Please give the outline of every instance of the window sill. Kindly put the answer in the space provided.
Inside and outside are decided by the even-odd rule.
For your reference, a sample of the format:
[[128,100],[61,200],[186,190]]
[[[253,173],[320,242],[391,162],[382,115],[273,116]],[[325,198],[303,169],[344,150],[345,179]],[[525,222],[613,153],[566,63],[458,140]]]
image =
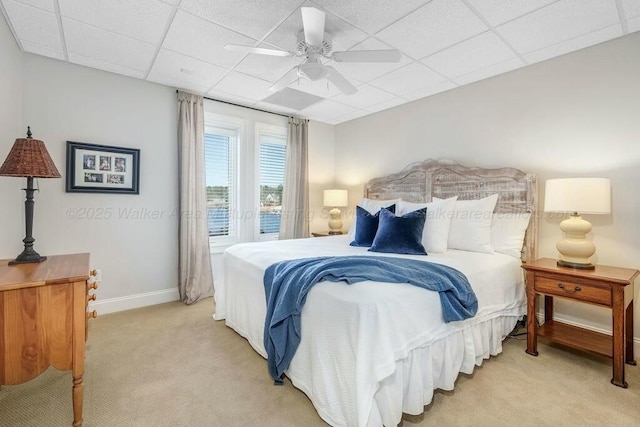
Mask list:
[[219,254],[223,253],[226,249],[233,245],[234,244],[228,244],[224,245],[210,246],[210,254]]

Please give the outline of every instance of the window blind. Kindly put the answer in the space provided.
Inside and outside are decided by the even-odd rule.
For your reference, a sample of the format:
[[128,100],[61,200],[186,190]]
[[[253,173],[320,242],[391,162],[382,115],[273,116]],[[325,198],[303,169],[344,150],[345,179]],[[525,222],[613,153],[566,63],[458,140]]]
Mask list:
[[229,135],[209,133],[204,134],[207,206],[207,217],[210,236],[235,236],[235,225],[234,214],[235,202],[234,197],[235,193],[234,164],[234,139]]
[[262,135],[260,139],[260,234],[267,234],[278,233],[280,229],[282,202],[286,155],[286,139],[279,136],[266,136]]

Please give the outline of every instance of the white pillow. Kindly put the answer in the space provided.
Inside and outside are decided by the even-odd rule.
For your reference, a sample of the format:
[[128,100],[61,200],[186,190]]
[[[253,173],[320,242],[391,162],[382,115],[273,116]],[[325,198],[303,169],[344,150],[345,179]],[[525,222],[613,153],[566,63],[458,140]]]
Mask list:
[[491,225],[491,243],[495,251],[509,255],[514,257],[520,259],[526,231],[531,217],[531,213],[495,213],[493,217]]
[[[495,253],[491,243],[491,225],[493,212],[498,199],[498,193],[478,200],[470,200],[456,201],[448,235],[448,249],[457,249],[486,253]],[[434,200],[440,200],[435,197]]]
[[[397,199],[381,200],[363,198],[358,205],[369,212],[370,214],[374,215],[383,207],[388,207],[394,204],[397,204],[400,200],[398,197]],[[348,235],[352,242],[355,238],[355,234],[357,219],[357,215],[354,215],[354,221],[349,231]]]
[[399,216],[427,207],[427,214],[423,231],[422,239],[422,243],[428,253],[446,253],[450,224],[457,196],[444,200],[440,199],[425,203],[418,203],[408,202],[401,200],[397,209],[397,215]]

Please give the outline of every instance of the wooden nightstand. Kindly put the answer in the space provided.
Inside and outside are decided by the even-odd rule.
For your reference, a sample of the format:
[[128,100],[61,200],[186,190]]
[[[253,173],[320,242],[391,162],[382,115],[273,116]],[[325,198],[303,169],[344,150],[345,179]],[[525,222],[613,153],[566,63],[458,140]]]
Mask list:
[[[541,336],[557,343],[611,358],[613,367],[612,384],[626,388],[625,375],[625,362],[631,365],[636,365],[633,348],[633,302],[634,290],[633,281],[638,274],[638,270],[598,265],[594,270],[581,270],[558,267],[555,259],[543,258],[522,266],[526,273],[527,299],[527,353],[537,357],[537,336]],[[610,308],[612,312],[613,328],[612,336],[573,326],[553,319],[553,297],[559,297]],[[544,324],[537,327],[537,294],[544,295]]]
[[324,231],[322,232],[313,232],[311,233],[313,237],[325,237],[335,235],[340,235],[345,234],[347,233],[341,232],[337,234],[329,234],[329,232],[328,231]]

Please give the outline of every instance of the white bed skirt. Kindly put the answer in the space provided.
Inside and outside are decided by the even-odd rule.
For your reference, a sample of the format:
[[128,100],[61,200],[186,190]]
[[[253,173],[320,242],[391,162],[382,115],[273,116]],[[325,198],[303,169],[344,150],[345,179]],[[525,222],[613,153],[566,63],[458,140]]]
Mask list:
[[[501,352],[503,339],[514,327],[518,318],[526,312],[526,296],[520,260],[501,254],[489,254],[453,250],[443,254],[433,254],[423,261],[448,265],[461,271],[467,276],[478,298],[479,306],[477,315],[464,321],[445,323],[442,318],[441,302],[438,294],[407,284],[394,284],[366,281],[353,284],[322,282],[310,289],[301,317],[302,337],[294,358],[285,373],[295,386],[307,394],[321,417],[332,426],[381,426],[396,427],[401,420],[402,413],[419,414],[432,399],[434,389],[452,390],[459,372],[469,373],[486,358]],[[221,276],[216,289],[216,320],[225,319],[227,324],[247,339],[253,348],[264,357],[264,323],[266,309],[263,279],[265,269],[278,260],[327,255],[369,255],[365,248],[350,247],[345,235],[331,238],[294,240],[236,245],[224,252]]]
[[[380,426],[395,427],[401,422],[402,414],[418,415],[424,412],[424,407],[432,402],[435,389],[452,390],[459,373],[471,374],[476,366],[481,366],[483,360],[502,352],[502,342],[513,329],[521,316],[502,316],[481,322],[437,340],[429,344],[410,351],[406,358],[397,361],[394,372],[379,383],[379,387],[374,396],[373,403],[366,426]],[[316,407],[319,415],[332,426],[344,425],[343,421],[335,419],[321,407]],[[315,400],[295,378],[290,378],[293,384]]]

